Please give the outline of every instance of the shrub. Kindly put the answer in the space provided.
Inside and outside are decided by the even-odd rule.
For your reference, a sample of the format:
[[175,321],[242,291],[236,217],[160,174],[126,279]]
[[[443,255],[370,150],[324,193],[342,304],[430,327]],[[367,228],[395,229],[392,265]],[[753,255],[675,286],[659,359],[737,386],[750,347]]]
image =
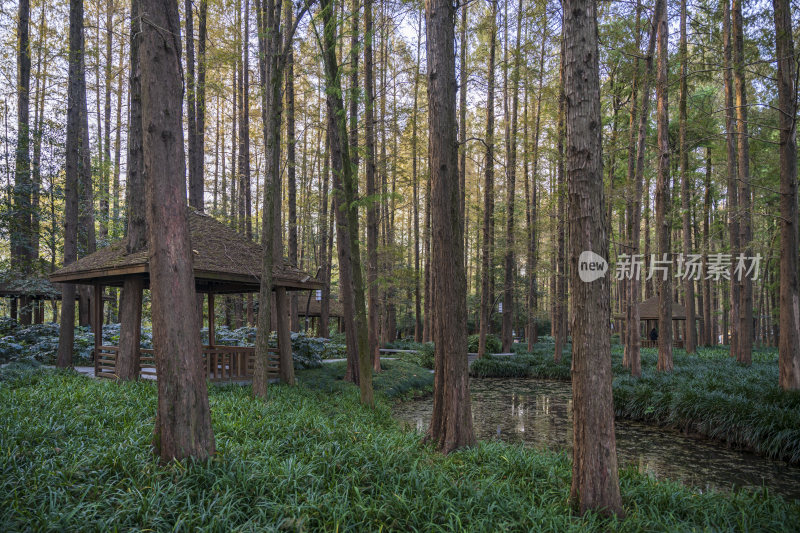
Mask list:
[[[493,334],[488,334],[486,338],[486,349],[487,353],[499,353],[502,349],[502,344],[499,338]],[[477,353],[479,346],[479,334],[475,334],[468,337],[468,353]]]
[[470,367],[470,375],[481,378],[492,377],[530,377],[530,367],[527,361],[521,361],[511,357],[494,357],[488,354],[483,357],[473,362]]

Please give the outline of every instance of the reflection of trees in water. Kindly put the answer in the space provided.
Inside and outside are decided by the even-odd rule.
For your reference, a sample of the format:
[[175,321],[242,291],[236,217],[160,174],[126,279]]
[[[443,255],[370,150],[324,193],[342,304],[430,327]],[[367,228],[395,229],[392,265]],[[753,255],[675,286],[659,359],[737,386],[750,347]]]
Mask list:
[[[800,468],[764,459],[754,455],[729,449],[711,442],[697,440],[674,431],[619,419],[616,423],[617,449],[620,468],[633,465],[641,472],[660,478],[667,478],[697,487],[704,490],[710,487],[728,489],[733,483],[737,486],[761,486],[762,482],[775,493],[800,499]],[[476,434],[482,440],[499,439],[523,443],[536,448],[548,448],[554,451],[570,451],[572,446],[572,413],[571,384],[564,382],[512,379],[483,379],[471,381],[473,421]],[[420,432],[427,430],[431,412],[431,399],[406,402],[395,408],[395,415]]]

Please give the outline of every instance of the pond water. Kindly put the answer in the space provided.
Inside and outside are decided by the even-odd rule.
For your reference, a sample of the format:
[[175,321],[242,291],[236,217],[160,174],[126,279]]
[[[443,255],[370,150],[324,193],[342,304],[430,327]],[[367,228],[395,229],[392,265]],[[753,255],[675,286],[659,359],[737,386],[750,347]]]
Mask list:
[[[635,422],[618,419],[615,424],[618,456],[620,467],[634,465],[642,472],[661,478],[675,480],[700,489],[729,490],[733,488],[766,486],[771,492],[783,495],[787,499],[800,499],[800,469],[783,462],[769,460],[752,453],[728,449],[721,444],[684,435],[678,431],[650,426]],[[572,392],[570,383],[535,379],[472,379],[470,383],[474,426],[477,437],[482,440],[495,439],[511,442],[521,442],[529,446],[554,450],[572,450]],[[426,432],[432,410],[432,398],[404,402],[394,407],[394,416],[416,430]]]

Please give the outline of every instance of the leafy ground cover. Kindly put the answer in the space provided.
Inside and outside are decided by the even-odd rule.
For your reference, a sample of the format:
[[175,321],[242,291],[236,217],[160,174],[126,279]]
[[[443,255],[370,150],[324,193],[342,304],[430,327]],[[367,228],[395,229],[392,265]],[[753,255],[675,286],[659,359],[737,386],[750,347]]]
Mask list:
[[[59,325],[55,323],[38,324],[22,328],[12,320],[1,319],[0,327],[0,363],[33,361],[48,365],[55,364],[58,346]],[[344,357],[344,346],[326,339],[309,336],[294,331],[291,335],[293,356],[296,369],[315,368],[321,366],[322,359]],[[217,345],[239,346],[255,346],[256,327],[246,327],[231,329],[223,325],[215,329],[215,338]],[[94,334],[89,328],[79,327],[75,329],[75,340],[73,356],[75,366],[92,366],[92,353],[94,346]],[[114,346],[119,344],[120,323],[103,325],[103,343]],[[152,348],[152,333],[150,328],[141,328],[141,348]],[[204,327],[201,331],[202,343],[208,344],[208,330]],[[276,336],[273,332],[272,343],[277,346]]]
[[[727,347],[699,348],[695,355],[687,355],[684,350],[674,350],[674,372],[666,373],[656,372],[657,351],[653,349],[642,349],[643,376],[638,379],[631,377],[628,370],[622,367],[622,346],[612,346],[613,387],[615,410],[618,416],[699,434],[795,464],[800,463],[800,393],[783,391],[778,385],[777,352],[773,349],[760,349],[754,352],[752,365],[746,368],[730,358]],[[529,377],[569,380],[571,360],[569,348],[565,349],[562,361],[558,364],[553,361],[553,344],[539,343],[532,353],[519,353],[512,357],[490,356],[474,362],[471,367],[471,375],[478,377]]]
[[[568,457],[498,442],[488,442],[444,457],[422,444],[418,433],[401,430],[392,419],[386,394],[379,393],[375,411],[360,407],[355,386],[339,384],[331,388],[329,371],[312,370],[299,373],[300,387],[272,386],[266,403],[251,399],[249,387],[210,387],[210,402],[218,452],[215,458],[203,463],[188,461],[159,465],[149,451],[156,401],[155,385],[145,382],[118,384],[51,370],[32,369],[16,364],[0,370],[0,530],[68,531],[73,530],[236,531],[294,530],[411,531],[622,531],[787,530],[800,522],[800,507],[763,492],[699,493],[676,483],[657,481],[629,469],[621,473],[625,520],[607,520],[593,514],[576,518],[568,506],[570,463]],[[406,369],[395,363],[383,375]]]

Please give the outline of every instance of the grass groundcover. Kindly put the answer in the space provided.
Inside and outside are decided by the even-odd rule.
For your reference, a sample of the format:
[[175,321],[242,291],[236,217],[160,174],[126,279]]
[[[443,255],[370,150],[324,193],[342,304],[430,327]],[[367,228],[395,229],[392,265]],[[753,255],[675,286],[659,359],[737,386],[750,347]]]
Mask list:
[[152,530],[158,531],[379,530],[426,531],[503,531],[784,530],[800,524],[800,507],[764,492],[701,493],[671,482],[659,482],[632,471],[622,471],[622,493],[627,516],[623,521],[603,519],[596,515],[573,516],[568,505],[570,465],[568,457],[493,441],[444,457],[421,443],[419,434],[401,430],[391,417],[385,393],[380,393],[375,411],[360,407],[355,387],[340,384],[337,391],[317,386],[324,380],[299,374],[300,387],[270,386],[266,403],[250,398],[250,387],[210,387],[210,401],[218,454],[207,462],[181,461],[162,466],[152,457],[149,446],[156,407],[156,386],[146,382],[119,384],[51,370],[13,368],[0,370],[0,530],[75,531]]

